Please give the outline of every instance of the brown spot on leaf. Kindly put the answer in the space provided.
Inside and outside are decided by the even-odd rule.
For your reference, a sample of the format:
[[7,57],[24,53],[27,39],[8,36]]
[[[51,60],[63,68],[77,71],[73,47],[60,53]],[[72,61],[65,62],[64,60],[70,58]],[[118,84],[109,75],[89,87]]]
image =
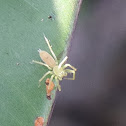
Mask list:
[[37,117],[34,123],[35,125],[36,126],[43,126],[44,124],[44,118],[42,117]]

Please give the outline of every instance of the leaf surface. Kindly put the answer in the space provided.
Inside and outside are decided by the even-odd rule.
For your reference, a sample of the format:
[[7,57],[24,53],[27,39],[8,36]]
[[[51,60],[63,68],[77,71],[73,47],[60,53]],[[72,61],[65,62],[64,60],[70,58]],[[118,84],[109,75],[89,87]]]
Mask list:
[[67,55],[67,48],[69,45],[68,40],[70,36],[73,29],[75,20],[78,13],[78,9],[80,5],[81,0],[0,0],[0,81],[0,126],[34,126],[34,122],[37,117],[43,117],[45,122],[44,125],[45,126],[47,123],[55,97],[56,90],[53,91],[52,96],[52,100],[48,100],[46,97],[46,89],[45,82],[43,81],[40,88],[38,88],[38,80],[49,70],[45,67],[40,65],[30,63],[34,60],[41,61],[41,60],[37,51],[39,48],[50,53],[47,45],[44,39],[43,32],[49,40],[52,46],[53,50],[58,58],[58,60],[61,60],[63,55]]

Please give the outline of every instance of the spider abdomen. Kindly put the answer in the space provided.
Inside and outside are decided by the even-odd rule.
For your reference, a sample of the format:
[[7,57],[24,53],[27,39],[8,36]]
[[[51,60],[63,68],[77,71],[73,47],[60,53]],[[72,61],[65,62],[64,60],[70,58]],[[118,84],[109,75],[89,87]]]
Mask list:
[[41,60],[42,58],[43,63],[44,62],[52,68],[57,65],[56,64],[56,63],[54,59],[50,54],[45,51],[43,51],[40,49],[38,50]]

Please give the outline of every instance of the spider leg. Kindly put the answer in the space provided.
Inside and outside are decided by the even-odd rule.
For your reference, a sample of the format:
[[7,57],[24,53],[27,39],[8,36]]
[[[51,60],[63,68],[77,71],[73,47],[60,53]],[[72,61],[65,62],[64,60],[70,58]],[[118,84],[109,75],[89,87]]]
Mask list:
[[53,51],[48,39],[45,37],[45,34],[44,37],[45,40],[49,48],[49,49],[53,56],[56,62],[57,62],[57,58],[54,52]]
[[65,64],[63,67],[64,70],[66,67],[70,67],[71,68],[75,71],[78,70],[76,68],[69,64]]
[[60,86],[58,78],[55,76],[55,78],[58,90],[61,91],[61,86]]
[[39,64],[45,66],[50,70],[53,70],[46,64],[38,61],[32,60],[33,63]]
[[49,86],[50,86],[53,79],[55,75],[52,75],[49,81]]
[[40,82],[49,74],[53,74],[51,73],[53,72],[49,71],[48,72],[47,71],[39,81],[39,85],[40,87]]
[[66,69],[65,71],[68,73],[72,73],[73,75],[73,77],[71,78],[65,78],[63,79],[71,80],[75,80],[75,71],[74,70]]
[[60,63],[58,67],[58,68],[62,68],[60,67],[67,61],[68,57],[66,56]]

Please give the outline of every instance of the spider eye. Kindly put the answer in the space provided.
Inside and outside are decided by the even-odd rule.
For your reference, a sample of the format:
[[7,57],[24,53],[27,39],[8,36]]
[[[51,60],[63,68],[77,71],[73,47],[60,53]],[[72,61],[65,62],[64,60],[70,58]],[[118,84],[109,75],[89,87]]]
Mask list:
[[64,76],[65,74],[65,72],[63,70],[61,74]]
[[63,77],[64,75],[64,71],[63,71],[59,73],[59,77]]

